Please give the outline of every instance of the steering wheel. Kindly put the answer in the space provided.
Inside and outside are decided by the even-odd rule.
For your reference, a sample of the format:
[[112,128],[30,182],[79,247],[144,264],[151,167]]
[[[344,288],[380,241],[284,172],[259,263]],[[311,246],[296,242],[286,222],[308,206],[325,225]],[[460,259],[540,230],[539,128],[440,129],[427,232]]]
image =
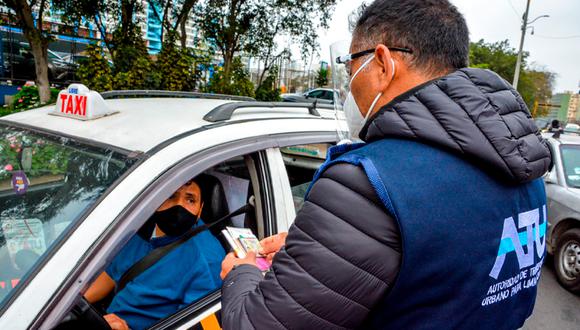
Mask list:
[[54,328],[56,330],[82,329],[93,330],[111,330],[111,328],[107,322],[98,310],[83,297],[82,295],[75,305],[59,325]]

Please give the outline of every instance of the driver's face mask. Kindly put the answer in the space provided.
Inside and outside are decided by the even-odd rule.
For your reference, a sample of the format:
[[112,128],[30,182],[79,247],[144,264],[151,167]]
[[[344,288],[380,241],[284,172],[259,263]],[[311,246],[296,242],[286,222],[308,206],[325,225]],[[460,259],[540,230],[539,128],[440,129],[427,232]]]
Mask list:
[[185,234],[198,221],[203,205],[201,201],[201,192],[199,186],[194,182],[189,182],[173,194],[169,199],[165,201],[159,209],[154,213],[152,217],[159,228],[165,235],[176,237]]
[[[343,106],[351,140],[360,140],[359,134],[373,111],[377,103],[383,94],[382,91],[377,95],[367,112],[364,118],[352,93],[352,84],[358,75],[375,57],[374,53],[369,59],[365,61],[353,75],[349,83],[349,92]],[[395,75],[395,65],[394,60],[391,59],[393,69],[392,72],[392,79]]]

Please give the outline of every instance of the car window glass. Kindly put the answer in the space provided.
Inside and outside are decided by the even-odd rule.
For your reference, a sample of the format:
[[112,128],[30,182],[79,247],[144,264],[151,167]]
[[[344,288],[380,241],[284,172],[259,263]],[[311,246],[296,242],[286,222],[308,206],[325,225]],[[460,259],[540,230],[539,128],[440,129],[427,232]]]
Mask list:
[[308,97],[313,98],[321,98],[324,92],[325,91],[320,90],[316,90],[311,92],[308,94]]
[[112,150],[85,145],[66,138],[54,138],[30,131],[0,125],[0,304],[29,273],[42,256],[48,254],[52,246],[65,235],[66,229],[81,218],[85,211],[91,207],[97,200],[134,162],[123,155]]
[[315,173],[325,160],[330,144],[312,144],[308,145],[300,145],[281,148],[281,152],[288,175],[293,198],[294,206],[297,212],[302,208],[307,190],[312,182]]
[[576,188],[580,188],[580,146],[565,146],[567,145],[561,147],[562,158],[564,167],[565,175],[567,182],[568,186]]

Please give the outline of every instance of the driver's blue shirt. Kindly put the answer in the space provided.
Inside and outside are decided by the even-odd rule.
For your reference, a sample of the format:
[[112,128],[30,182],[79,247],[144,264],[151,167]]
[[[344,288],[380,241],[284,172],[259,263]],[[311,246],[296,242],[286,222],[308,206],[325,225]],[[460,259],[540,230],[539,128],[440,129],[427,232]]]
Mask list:
[[[124,289],[117,293],[106,312],[113,313],[125,320],[131,329],[144,329],[184,307],[201,298],[210,292],[220,288],[222,283],[219,276],[225,252],[218,240],[207,230],[190,239],[164,257],[155,264],[126,285]],[[154,249],[168,244],[178,239],[174,237],[167,237],[153,238],[148,242],[136,234],[114,259],[105,272],[117,283],[129,268]],[[196,226],[204,224],[200,219]]]

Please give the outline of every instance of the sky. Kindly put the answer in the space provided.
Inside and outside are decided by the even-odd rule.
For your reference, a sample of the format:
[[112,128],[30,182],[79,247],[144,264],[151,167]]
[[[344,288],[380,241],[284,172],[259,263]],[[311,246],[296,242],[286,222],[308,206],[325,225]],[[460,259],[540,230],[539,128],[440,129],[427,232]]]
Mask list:
[[[578,92],[580,83],[580,0],[532,0],[531,4],[529,22],[541,15],[550,15],[550,18],[543,18],[534,23],[534,36],[529,30],[526,36],[524,50],[530,53],[528,62],[536,66],[544,68],[557,74],[554,92],[573,91]],[[518,48],[521,36],[521,23],[527,0],[450,0],[465,15],[470,31],[470,37],[473,42],[483,39],[487,42],[494,42],[508,39],[512,48]],[[348,29],[348,15],[361,4],[364,0],[341,0],[337,6],[328,31],[319,31],[320,50],[321,60],[330,60],[329,47],[334,42],[350,38],[350,33]]]

